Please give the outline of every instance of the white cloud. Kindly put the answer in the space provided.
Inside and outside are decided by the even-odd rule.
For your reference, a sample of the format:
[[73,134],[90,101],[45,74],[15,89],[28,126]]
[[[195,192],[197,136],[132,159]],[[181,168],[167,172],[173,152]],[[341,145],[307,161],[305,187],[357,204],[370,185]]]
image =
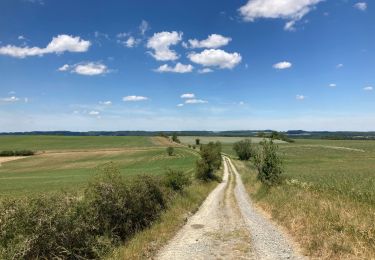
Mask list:
[[97,116],[101,113],[98,111],[91,111],[90,110],[89,115],[96,116]]
[[188,39],[189,45],[185,44],[186,47],[191,48],[218,48],[226,45],[232,40],[230,37],[226,37],[218,34],[210,34],[207,39],[199,41],[200,40],[194,39]]
[[367,9],[367,3],[365,2],[359,2],[355,4],[354,7],[355,8],[359,10],[364,11]]
[[206,67],[214,66],[224,69],[224,68],[228,69],[232,69],[233,68],[241,62],[242,58],[240,54],[236,52],[232,53],[228,53],[223,50],[219,49],[207,49],[199,53],[194,53],[194,52],[189,54],[188,57],[192,62],[202,65]]
[[154,51],[149,53],[157,60],[162,61],[175,60],[179,58],[178,54],[174,51],[170,49],[170,47],[177,44],[181,41],[182,37],[182,33],[180,32],[173,31],[171,32],[162,32],[156,33],[150,38],[149,39],[147,43],[147,48],[151,49]]
[[49,54],[53,53],[60,54],[66,52],[86,52],[89,48],[91,44],[90,41],[86,41],[77,36],[77,37],[66,35],[58,35],[57,37],[53,37],[52,41],[44,48],[34,47],[19,47],[12,45],[7,45],[0,48],[0,55],[5,55],[17,58],[24,58],[30,56],[42,56],[45,54]]
[[294,26],[295,22],[301,19],[314,8],[317,4],[324,0],[258,0],[249,0],[245,5],[239,8],[239,11],[245,21],[249,21],[252,22],[259,18],[282,19],[289,20],[284,27],[285,30],[294,30]]
[[143,20],[142,20],[141,24],[139,26],[140,33],[143,35],[145,34],[148,29],[149,31],[149,25],[147,21]]
[[127,96],[123,97],[123,101],[126,102],[132,102],[143,101],[148,100],[148,98],[143,96],[139,96],[131,95],[132,96]]
[[200,74],[204,74],[213,72],[213,70],[209,68],[205,68],[198,70],[199,75]]
[[367,86],[363,88],[363,90],[368,91],[372,91],[373,89],[373,87],[371,86]]
[[20,98],[19,98],[15,96],[11,96],[11,97],[0,98],[0,103],[12,103],[20,101]]
[[68,71],[70,69],[70,65],[66,64],[64,65],[59,68],[58,67],[58,71]]
[[20,37],[19,35],[17,39],[20,40],[27,40],[25,39],[27,38],[22,35],[20,35]]
[[336,68],[342,68],[344,66],[341,62],[340,64],[338,64],[337,63]]
[[287,69],[292,67],[292,63],[286,61],[282,61],[282,62],[277,63],[273,65],[273,68],[278,69]]
[[183,107],[185,105],[181,103],[176,105],[178,106],[176,107]]
[[200,99],[187,99],[185,102],[185,104],[203,104],[208,103],[208,101]]
[[188,73],[193,71],[193,66],[189,64],[188,65],[180,64],[182,63],[178,63],[173,67],[172,67],[166,64],[162,65],[157,69],[154,71],[161,72],[165,72],[182,73]]
[[117,34],[117,36],[118,39],[117,42],[128,48],[132,48],[137,46],[141,41],[141,39],[137,39],[129,34],[127,33],[121,33]]
[[183,93],[180,97],[183,99],[194,99],[195,98],[195,94],[193,93],[185,93],[184,95]]
[[99,101],[99,104],[102,105],[106,105],[107,106],[112,105],[112,102],[110,101]]
[[335,83],[331,83],[332,84],[328,84],[330,85],[328,86],[333,88],[337,86]]
[[296,95],[296,99],[301,101],[307,98],[305,97],[307,96],[302,95]]
[[57,70],[64,72],[65,71],[70,71],[71,73],[75,73],[81,75],[89,76],[102,75],[110,72],[106,65],[103,64],[99,62],[86,62],[88,63],[83,63],[72,65],[65,64]]

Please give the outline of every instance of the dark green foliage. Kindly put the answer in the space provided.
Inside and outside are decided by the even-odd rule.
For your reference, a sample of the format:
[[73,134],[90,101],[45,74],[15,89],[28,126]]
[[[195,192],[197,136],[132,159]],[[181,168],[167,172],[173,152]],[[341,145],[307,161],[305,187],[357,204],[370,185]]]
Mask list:
[[174,132],[172,136],[172,141],[178,143],[180,143],[180,140],[178,138],[177,133]]
[[196,149],[196,145],[193,145],[192,148],[195,149]]
[[170,156],[173,156],[174,154],[174,148],[172,147],[167,147],[166,152],[167,150],[167,154]]
[[282,133],[275,131],[273,131],[270,135],[269,137],[272,139],[276,139],[291,143],[295,142],[293,141],[295,140],[291,139],[286,135]]
[[196,140],[195,138],[195,143],[196,145],[200,145],[200,139],[198,137]]
[[0,151],[0,157],[18,156],[30,156],[36,154],[33,151],[29,150],[21,150],[13,151],[10,150],[6,151]]
[[191,180],[189,175],[188,175],[182,171],[169,169],[166,174],[165,181],[166,186],[170,188],[175,191],[180,191],[184,190],[185,187],[190,185],[191,184]]
[[276,185],[281,183],[283,170],[282,165],[283,162],[278,153],[278,146],[272,140],[265,140],[261,142],[261,146],[255,156],[254,161],[258,171],[258,178],[261,182],[267,186],[271,186]]
[[84,196],[69,197],[63,194],[51,196],[42,196],[38,198],[29,198],[4,201],[0,202],[0,259],[99,259],[115,245],[130,238],[136,232],[152,224],[159,216],[166,205],[166,196],[162,189],[161,181],[150,176],[139,176],[130,182],[125,182],[122,178],[118,169],[114,164],[110,163],[103,166],[98,169],[100,173],[90,184],[87,188]]
[[221,145],[220,141],[215,143],[211,142],[206,145],[201,145],[200,149],[200,153],[201,159],[198,160],[196,164],[196,178],[199,179],[207,181],[215,178],[214,171],[220,169],[222,161],[221,150]]
[[247,139],[239,141],[235,143],[234,142],[233,148],[240,160],[249,160],[254,154],[254,150],[250,139]]

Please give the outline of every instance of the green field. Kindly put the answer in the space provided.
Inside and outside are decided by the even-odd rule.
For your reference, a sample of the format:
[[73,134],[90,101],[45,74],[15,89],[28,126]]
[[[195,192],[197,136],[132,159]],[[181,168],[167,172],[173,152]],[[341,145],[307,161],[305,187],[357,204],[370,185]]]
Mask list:
[[255,200],[257,204],[271,215],[274,220],[285,227],[301,245],[306,254],[314,258],[329,259],[371,259],[375,254],[375,141],[355,141],[347,140],[343,141],[325,140],[297,140],[296,143],[286,144],[280,144],[280,153],[284,160],[284,175],[286,179],[285,183],[268,191],[262,188],[256,178],[256,171],[251,163],[244,163],[237,161],[237,165],[241,172],[249,192]]
[[184,171],[192,171],[197,156],[192,150],[182,147],[175,147],[175,156],[168,156],[165,150],[165,145],[163,140],[159,138],[141,137],[76,137],[42,136],[1,137],[0,150],[13,149],[32,149],[38,151],[38,155],[4,163],[0,167],[0,196],[9,195],[28,195],[59,190],[70,191],[76,191],[85,186],[90,178],[96,173],[95,168],[100,165],[111,161],[116,163],[124,176],[131,176],[137,174],[163,174],[167,168],[180,169]]

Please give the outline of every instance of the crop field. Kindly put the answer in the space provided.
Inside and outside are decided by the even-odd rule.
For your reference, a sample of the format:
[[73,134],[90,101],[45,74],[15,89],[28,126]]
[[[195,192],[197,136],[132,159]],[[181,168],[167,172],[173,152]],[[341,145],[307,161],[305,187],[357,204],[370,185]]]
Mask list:
[[285,183],[266,192],[256,179],[256,171],[251,163],[236,162],[247,185],[247,189],[260,207],[271,215],[275,221],[287,228],[300,244],[307,254],[314,257],[326,259],[330,258],[339,259],[369,259],[375,255],[375,141],[356,141],[308,140],[297,140],[296,143],[278,145],[284,160],[284,169]]
[[115,162],[119,167],[123,176],[132,176],[138,174],[163,174],[168,168],[186,171],[192,171],[197,156],[192,150],[181,147],[175,147],[175,156],[167,156],[166,147],[171,144],[166,139],[155,137],[71,137],[49,136],[7,136],[0,138],[0,150],[31,149],[37,151],[37,155],[2,163],[0,167],[0,196],[10,196],[27,195],[61,190],[69,192],[78,190],[86,185],[89,180],[96,172],[95,167],[108,162]]

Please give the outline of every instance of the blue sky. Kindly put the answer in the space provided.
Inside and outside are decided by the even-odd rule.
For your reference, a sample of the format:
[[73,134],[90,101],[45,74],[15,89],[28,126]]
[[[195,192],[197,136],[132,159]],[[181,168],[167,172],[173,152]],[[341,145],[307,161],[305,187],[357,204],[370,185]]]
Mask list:
[[269,129],[283,130],[294,129],[317,130],[375,130],[375,15],[372,2],[360,0],[288,0],[281,2],[277,0],[193,1],[165,0],[161,1],[37,0],[2,0],[0,4],[0,131],[66,130],[212,130]]

